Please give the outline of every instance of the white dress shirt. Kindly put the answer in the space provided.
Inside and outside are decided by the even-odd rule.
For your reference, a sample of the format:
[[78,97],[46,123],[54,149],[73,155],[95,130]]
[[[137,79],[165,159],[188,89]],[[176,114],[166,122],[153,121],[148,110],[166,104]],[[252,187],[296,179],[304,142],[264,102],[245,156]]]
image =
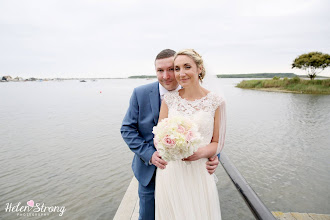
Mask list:
[[[159,82],[159,92],[161,100],[162,101],[163,101],[164,95],[169,92],[166,88],[164,88]],[[177,91],[181,89],[181,87],[179,84],[178,87],[174,90],[171,91]]]

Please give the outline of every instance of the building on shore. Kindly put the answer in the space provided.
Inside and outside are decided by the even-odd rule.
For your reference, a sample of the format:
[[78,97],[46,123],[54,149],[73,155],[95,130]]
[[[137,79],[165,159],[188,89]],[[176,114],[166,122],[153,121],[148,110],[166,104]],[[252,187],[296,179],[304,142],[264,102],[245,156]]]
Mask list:
[[10,76],[3,76],[1,80],[2,81],[12,81],[12,77]]
[[18,77],[17,75],[17,77],[12,80],[15,81],[23,81],[25,80],[21,77]]

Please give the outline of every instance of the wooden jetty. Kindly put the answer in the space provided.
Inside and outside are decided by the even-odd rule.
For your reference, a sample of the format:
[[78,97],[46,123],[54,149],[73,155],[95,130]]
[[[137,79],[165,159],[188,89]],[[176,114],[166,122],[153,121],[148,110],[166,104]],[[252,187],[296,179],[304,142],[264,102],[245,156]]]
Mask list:
[[134,176],[133,177],[127,190],[117,211],[113,220],[138,220],[139,212],[139,207],[138,188],[138,182]]
[[277,219],[282,220],[330,220],[330,215],[317,214],[311,213],[300,213],[292,212],[288,213],[276,212],[272,212],[272,213]]
[[[138,220],[139,210],[138,187],[138,182],[135,177],[133,177],[127,190],[117,211],[113,220]],[[286,213],[275,211],[272,212],[276,219],[281,220],[330,220],[330,215],[317,214],[311,213],[298,213],[294,212]]]

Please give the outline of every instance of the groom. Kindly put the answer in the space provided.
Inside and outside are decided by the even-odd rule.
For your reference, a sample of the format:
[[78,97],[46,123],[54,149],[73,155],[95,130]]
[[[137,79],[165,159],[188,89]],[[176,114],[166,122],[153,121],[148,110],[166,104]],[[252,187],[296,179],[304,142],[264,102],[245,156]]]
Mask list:
[[[152,131],[154,126],[158,123],[159,114],[161,102],[165,93],[169,91],[178,90],[181,88],[175,78],[174,71],[174,57],[175,51],[169,49],[165,49],[156,56],[155,62],[155,66],[158,82],[148,84],[135,88],[131,97],[128,109],[123,121],[121,128],[121,134],[124,140],[132,151],[135,153],[132,165],[133,172],[139,183],[139,187],[138,191],[140,202],[139,219],[148,220],[155,220],[155,202],[154,198],[155,182],[156,168],[165,169],[167,164],[159,155],[154,146],[153,141],[153,135]],[[206,163],[206,168],[210,174],[214,173],[219,163],[218,157],[215,156]]]

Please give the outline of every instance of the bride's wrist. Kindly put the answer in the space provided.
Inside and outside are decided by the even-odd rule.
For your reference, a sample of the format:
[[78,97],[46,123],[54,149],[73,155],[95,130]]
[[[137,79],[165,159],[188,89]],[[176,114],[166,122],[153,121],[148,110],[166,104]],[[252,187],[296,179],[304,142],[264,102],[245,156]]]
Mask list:
[[207,151],[208,153],[207,149],[208,151],[207,146],[204,147],[200,148],[200,158],[208,158],[208,154]]
[[209,158],[215,155],[216,151],[216,148],[214,152],[214,147],[212,143],[210,143],[210,144],[203,147],[202,146],[201,158]]

